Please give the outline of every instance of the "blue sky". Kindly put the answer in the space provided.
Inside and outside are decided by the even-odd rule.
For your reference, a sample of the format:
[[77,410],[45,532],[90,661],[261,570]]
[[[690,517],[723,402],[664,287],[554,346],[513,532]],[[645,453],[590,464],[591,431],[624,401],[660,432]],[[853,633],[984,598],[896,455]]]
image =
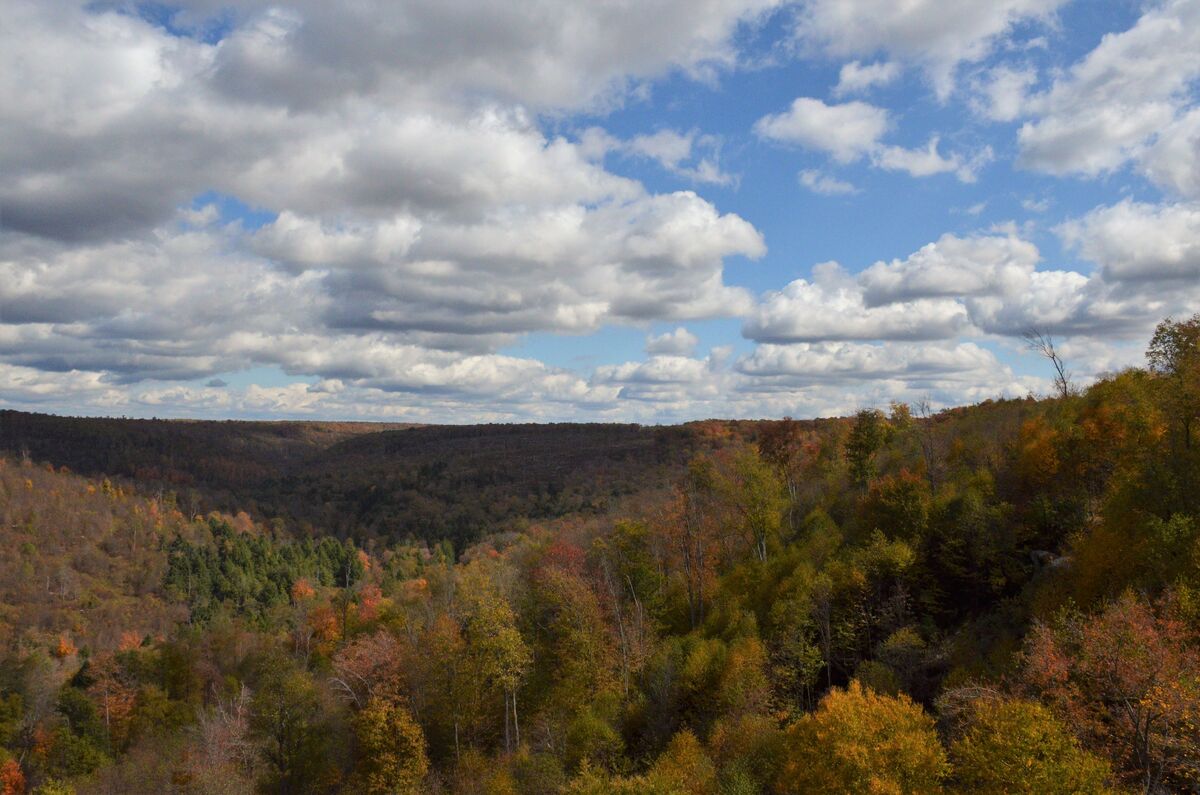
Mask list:
[[819,416],[925,398],[940,406],[1048,391],[1047,366],[1022,348],[1022,331],[1052,333],[1079,383],[1136,363],[1155,322],[1200,307],[1200,0],[1137,3],[1051,0],[800,0],[658,0],[637,5],[411,0],[336,9],[324,3],[15,3],[0,40],[0,268],[0,406],[74,414],[381,419],[445,422],[587,419],[669,422],[712,416]]

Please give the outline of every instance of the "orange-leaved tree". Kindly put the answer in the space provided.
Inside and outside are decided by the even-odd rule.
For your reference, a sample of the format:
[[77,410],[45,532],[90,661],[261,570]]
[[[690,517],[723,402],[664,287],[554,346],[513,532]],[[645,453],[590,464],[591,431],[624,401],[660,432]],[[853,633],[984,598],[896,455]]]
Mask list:
[[1195,629],[1182,615],[1173,594],[1168,592],[1156,606],[1129,592],[1094,615],[1065,611],[1054,622],[1035,625],[1024,651],[1024,680],[1033,692],[1040,694],[1066,722],[1084,732],[1092,741],[1107,748],[1131,782],[1138,782],[1147,794],[1165,787],[1189,789],[1200,785],[1200,646]]

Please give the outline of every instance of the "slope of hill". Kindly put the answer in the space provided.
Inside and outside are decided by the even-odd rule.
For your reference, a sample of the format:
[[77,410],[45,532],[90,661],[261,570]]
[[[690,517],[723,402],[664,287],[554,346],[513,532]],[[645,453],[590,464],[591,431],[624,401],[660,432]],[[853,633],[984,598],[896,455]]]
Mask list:
[[72,642],[113,649],[131,631],[139,644],[143,635],[168,635],[187,613],[162,598],[161,584],[167,568],[163,540],[187,534],[185,518],[174,509],[103,480],[94,480],[0,457],[0,645],[10,648],[15,641],[51,643],[66,632]]
[[[85,474],[130,478],[146,489],[158,488],[175,493],[179,504],[193,513],[245,510],[258,519],[277,519],[304,533],[328,532],[347,537],[450,539],[460,546],[512,521],[605,511],[611,499],[664,486],[682,467],[693,452],[708,443],[702,424],[668,427],[602,424],[439,426],[416,427],[366,423],[278,422],[218,422],[71,418],[5,411],[0,412],[0,450]],[[752,432],[753,424],[730,423],[735,432]]]
[[287,422],[156,420],[68,417],[4,410],[0,412],[0,449],[82,473],[121,476],[183,487],[199,484],[217,489],[272,478],[278,470],[303,461],[326,448],[357,435],[411,427],[403,424],[340,422]]

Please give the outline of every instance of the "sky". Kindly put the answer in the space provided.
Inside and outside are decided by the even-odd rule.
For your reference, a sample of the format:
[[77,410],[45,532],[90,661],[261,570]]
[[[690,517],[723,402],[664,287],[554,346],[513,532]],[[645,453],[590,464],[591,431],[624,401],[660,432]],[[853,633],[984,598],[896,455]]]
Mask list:
[[653,0],[597,2],[454,0],[133,3],[0,0],[0,407],[74,415],[389,420],[416,422],[613,421],[664,423],[711,417],[822,417],[923,399],[938,407],[1051,392],[1050,369],[1020,338],[1032,328],[1052,335],[1078,385],[1140,363],[1156,322],[1200,310],[1200,1],[1048,0]]

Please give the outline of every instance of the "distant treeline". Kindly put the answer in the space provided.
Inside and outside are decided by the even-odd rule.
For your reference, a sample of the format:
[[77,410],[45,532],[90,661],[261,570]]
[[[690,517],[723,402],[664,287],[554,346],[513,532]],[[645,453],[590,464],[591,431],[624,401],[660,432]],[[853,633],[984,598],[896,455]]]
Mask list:
[[173,494],[182,509],[198,515],[213,510],[246,511],[257,519],[278,519],[297,532],[362,538],[452,540],[459,548],[500,527],[529,519],[546,519],[570,514],[603,512],[614,499],[666,485],[696,450],[710,442],[700,426],[651,427],[623,424],[583,424],[396,427],[366,423],[274,422],[218,422],[73,418],[0,410],[0,450],[78,472],[128,478]]

